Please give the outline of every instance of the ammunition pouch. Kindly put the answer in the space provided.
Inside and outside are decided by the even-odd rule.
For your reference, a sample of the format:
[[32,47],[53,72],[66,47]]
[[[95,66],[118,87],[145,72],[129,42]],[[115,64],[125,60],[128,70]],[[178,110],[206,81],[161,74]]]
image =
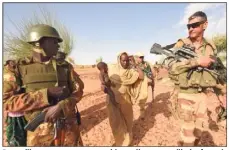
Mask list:
[[193,71],[193,72],[190,77],[190,79],[187,78],[189,72],[185,72],[178,75],[169,74],[169,77],[173,80],[175,84],[182,88],[197,88],[201,87],[202,88],[215,87],[217,84],[217,76],[207,71]]

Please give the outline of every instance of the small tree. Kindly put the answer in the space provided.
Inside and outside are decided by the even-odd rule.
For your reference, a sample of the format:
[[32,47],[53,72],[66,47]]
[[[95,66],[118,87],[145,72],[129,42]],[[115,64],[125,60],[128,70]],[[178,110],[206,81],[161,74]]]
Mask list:
[[60,47],[65,53],[69,54],[73,48],[73,43],[74,41],[72,33],[64,24],[60,22],[60,19],[59,19],[52,14],[46,9],[43,7],[42,9],[38,4],[39,12],[34,11],[34,15],[30,18],[22,18],[22,20],[21,21],[16,23],[9,18],[10,21],[15,28],[16,32],[9,31],[5,31],[4,38],[4,56],[12,56],[16,59],[21,57],[30,56],[32,53],[31,49],[31,45],[25,42],[26,40],[26,36],[31,26],[38,24],[46,24],[52,26],[57,29],[63,41],[64,42],[60,43]]
[[218,52],[225,51],[227,50],[227,42],[226,35],[217,35],[212,38],[212,39],[214,43],[216,46]]
[[98,63],[103,61],[103,58],[102,57],[98,57],[100,58],[96,59],[96,64],[98,64]]
[[218,57],[222,60],[222,63],[223,61],[225,65],[226,63],[227,47],[227,42],[226,35],[222,35],[218,34],[219,35],[214,36],[212,39],[214,43],[215,44],[217,49],[217,53]]

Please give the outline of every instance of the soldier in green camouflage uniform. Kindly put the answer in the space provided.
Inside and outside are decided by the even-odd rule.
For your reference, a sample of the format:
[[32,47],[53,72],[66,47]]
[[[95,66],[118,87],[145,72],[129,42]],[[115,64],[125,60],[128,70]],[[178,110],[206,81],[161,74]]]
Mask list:
[[[33,52],[31,57],[22,58],[17,61],[17,70],[19,77],[19,82],[6,81],[6,84],[11,85],[17,84],[20,88],[25,89],[20,91],[20,93],[15,94],[16,90],[4,85],[4,100],[3,100],[5,112],[22,112],[28,122],[41,112],[45,112],[45,122],[39,125],[34,132],[27,131],[27,146],[51,146],[53,142],[54,132],[54,124],[60,117],[65,119],[65,126],[66,136],[74,140],[67,143],[65,141],[64,145],[69,146],[75,146],[78,144],[79,136],[79,129],[77,123],[76,124],[75,109],[76,103],[81,100],[83,93],[83,83],[79,77],[74,71],[73,67],[66,61],[61,62],[56,61],[55,56],[57,53],[59,47],[59,43],[63,41],[60,37],[56,29],[50,26],[42,24],[39,24],[32,27],[29,33],[27,42],[33,46],[32,50]],[[10,93],[14,93],[13,95],[7,96]]]
[[[8,144],[8,146],[26,146],[26,132],[23,127],[26,125],[27,121],[25,120],[23,112],[4,112],[4,132],[6,128],[6,137],[4,136],[5,137]],[[14,60],[7,60],[5,65],[4,67],[3,86],[5,87],[3,91],[3,102],[4,104],[5,100],[11,96],[20,92],[20,86],[18,86],[19,82],[18,77],[19,77],[17,72],[16,71],[16,64]]]

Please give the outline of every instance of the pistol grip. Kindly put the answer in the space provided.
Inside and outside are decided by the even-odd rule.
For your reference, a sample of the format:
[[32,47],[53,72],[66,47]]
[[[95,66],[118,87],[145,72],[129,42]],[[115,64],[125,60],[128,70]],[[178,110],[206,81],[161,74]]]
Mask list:
[[188,80],[190,79],[193,72],[192,68],[188,73],[186,77]]

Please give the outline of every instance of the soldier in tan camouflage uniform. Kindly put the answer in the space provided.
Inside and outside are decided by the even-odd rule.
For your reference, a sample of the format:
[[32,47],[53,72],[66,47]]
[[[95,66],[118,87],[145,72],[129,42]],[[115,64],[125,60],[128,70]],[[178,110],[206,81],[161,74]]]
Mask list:
[[[65,136],[74,140],[66,143],[66,137],[64,146],[75,146],[78,144],[79,134],[79,129],[76,123],[75,110],[76,103],[78,103],[82,97],[83,93],[83,83],[74,71],[72,66],[65,61],[60,63],[54,57],[57,53],[59,47],[58,43],[63,41],[60,37],[56,29],[50,26],[42,24],[39,24],[32,27],[29,33],[27,42],[32,45],[32,50],[33,52],[31,57],[22,58],[17,61],[17,70],[19,74],[19,80],[21,81],[16,84],[25,90],[22,90],[19,94],[14,94],[8,97],[6,96],[10,93],[14,93],[16,89],[10,89],[10,86],[3,86],[4,92],[4,109],[7,112],[20,112],[24,113],[25,117],[28,122],[41,112],[45,112],[45,122],[39,125],[34,132],[28,131],[27,134],[27,146],[49,146],[53,145],[54,129],[54,124],[57,119],[64,118],[65,122]],[[11,81],[5,83],[7,84],[12,85],[17,83]]]
[[174,62],[170,63],[171,67],[169,72],[170,76],[175,82],[175,90],[172,96],[171,100],[173,108],[176,114],[179,118],[181,122],[181,141],[178,143],[184,146],[190,146],[197,145],[200,140],[201,136],[201,131],[203,131],[203,124],[207,109],[206,102],[207,98],[205,92],[208,87],[216,86],[216,81],[213,75],[205,71],[201,75],[201,72],[194,71],[189,79],[187,79],[187,75],[190,69],[194,68],[198,66],[204,67],[208,67],[214,60],[209,57],[210,55],[214,55],[216,48],[214,44],[206,40],[203,36],[208,24],[207,17],[204,12],[198,11],[192,15],[189,19],[187,27],[189,32],[189,37],[187,38],[181,39],[176,43],[175,48],[183,47],[181,46],[186,45],[193,47],[198,56],[198,58],[188,60],[180,62]]

